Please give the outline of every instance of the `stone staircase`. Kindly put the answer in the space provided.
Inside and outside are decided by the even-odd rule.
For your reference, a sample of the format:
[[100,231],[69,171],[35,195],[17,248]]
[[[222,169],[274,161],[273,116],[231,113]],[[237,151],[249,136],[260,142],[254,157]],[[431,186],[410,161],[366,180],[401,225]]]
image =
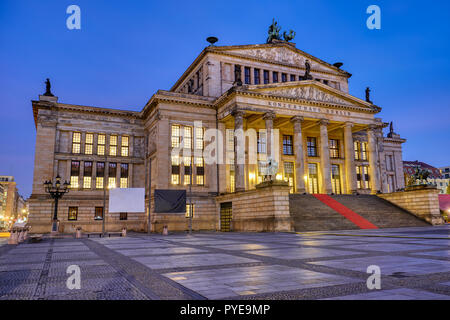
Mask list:
[[[394,205],[389,202],[374,195],[335,195],[330,197],[332,198],[379,228],[407,227],[428,226],[428,224],[406,211]],[[290,212],[293,222],[295,231],[319,231],[359,229],[359,227],[339,213],[312,195],[291,194],[290,197]]]

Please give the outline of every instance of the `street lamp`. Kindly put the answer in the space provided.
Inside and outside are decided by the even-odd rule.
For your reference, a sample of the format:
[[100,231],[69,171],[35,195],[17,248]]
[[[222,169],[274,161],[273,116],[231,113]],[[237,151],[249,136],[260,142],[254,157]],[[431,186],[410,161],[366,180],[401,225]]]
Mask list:
[[45,192],[50,194],[50,196],[55,200],[54,211],[52,228],[52,232],[56,232],[58,231],[57,220],[57,215],[58,201],[64,194],[69,192],[69,188],[68,188],[70,184],[69,184],[66,180],[62,186],[61,185],[61,179],[59,175],[57,175],[55,183],[51,181],[46,181],[44,182]]

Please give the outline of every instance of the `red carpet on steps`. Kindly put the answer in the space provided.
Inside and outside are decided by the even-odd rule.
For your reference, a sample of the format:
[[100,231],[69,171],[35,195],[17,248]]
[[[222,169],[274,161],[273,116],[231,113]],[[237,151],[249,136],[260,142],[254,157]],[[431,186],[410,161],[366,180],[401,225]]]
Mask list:
[[340,203],[329,196],[325,194],[313,194],[314,197],[331,208],[362,229],[377,229],[379,228],[348,208]]

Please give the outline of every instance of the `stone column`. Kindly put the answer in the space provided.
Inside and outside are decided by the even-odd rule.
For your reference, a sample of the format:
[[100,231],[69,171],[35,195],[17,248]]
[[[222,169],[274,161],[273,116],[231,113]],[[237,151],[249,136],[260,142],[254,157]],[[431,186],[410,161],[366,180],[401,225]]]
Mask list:
[[306,192],[304,176],[305,173],[304,166],[303,141],[301,124],[304,119],[300,116],[296,116],[291,119],[292,124],[293,122],[294,134],[294,153],[296,158],[295,161],[295,167],[296,189],[297,193],[304,193]]
[[353,124],[349,122],[346,122],[344,128],[344,148],[345,165],[347,192],[351,194],[356,193],[357,187],[356,183],[357,179],[356,174],[355,161],[354,144],[353,140],[352,131]]
[[245,139],[243,122],[244,122],[243,115],[244,117],[245,112],[241,110],[235,109],[232,114],[234,117],[235,122],[234,127],[234,132],[235,148],[234,152],[235,166],[235,192],[244,191],[245,189]]
[[370,126],[367,130],[368,145],[369,167],[370,185],[372,194],[376,194],[380,189],[379,179],[377,171],[377,163],[376,142],[374,130],[377,127],[373,126]]
[[268,112],[263,115],[263,120],[265,120],[266,136],[266,153],[268,157],[273,157],[271,158],[276,159],[275,154],[276,151],[272,153],[273,146],[272,141],[273,143],[273,138],[274,134],[273,133],[273,120],[274,120],[276,116],[274,112]]
[[320,126],[320,156],[321,160],[322,182],[322,193],[328,194],[332,192],[331,178],[330,156],[329,151],[328,130],[327,128],[329,121],[325,119],[321,119],[319,122]]

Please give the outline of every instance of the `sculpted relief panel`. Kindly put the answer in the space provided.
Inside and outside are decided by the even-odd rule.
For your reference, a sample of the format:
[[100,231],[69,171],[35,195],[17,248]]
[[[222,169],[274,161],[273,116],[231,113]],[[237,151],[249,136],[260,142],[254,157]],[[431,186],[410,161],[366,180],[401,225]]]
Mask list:
[[301,99],[312,101],[324,102],[350,106],[352,104],[345,100],[320,90],[314,87],[294,87],[296,88],[291,88],[279,90],[263,91],[263,93],[283,97]]

